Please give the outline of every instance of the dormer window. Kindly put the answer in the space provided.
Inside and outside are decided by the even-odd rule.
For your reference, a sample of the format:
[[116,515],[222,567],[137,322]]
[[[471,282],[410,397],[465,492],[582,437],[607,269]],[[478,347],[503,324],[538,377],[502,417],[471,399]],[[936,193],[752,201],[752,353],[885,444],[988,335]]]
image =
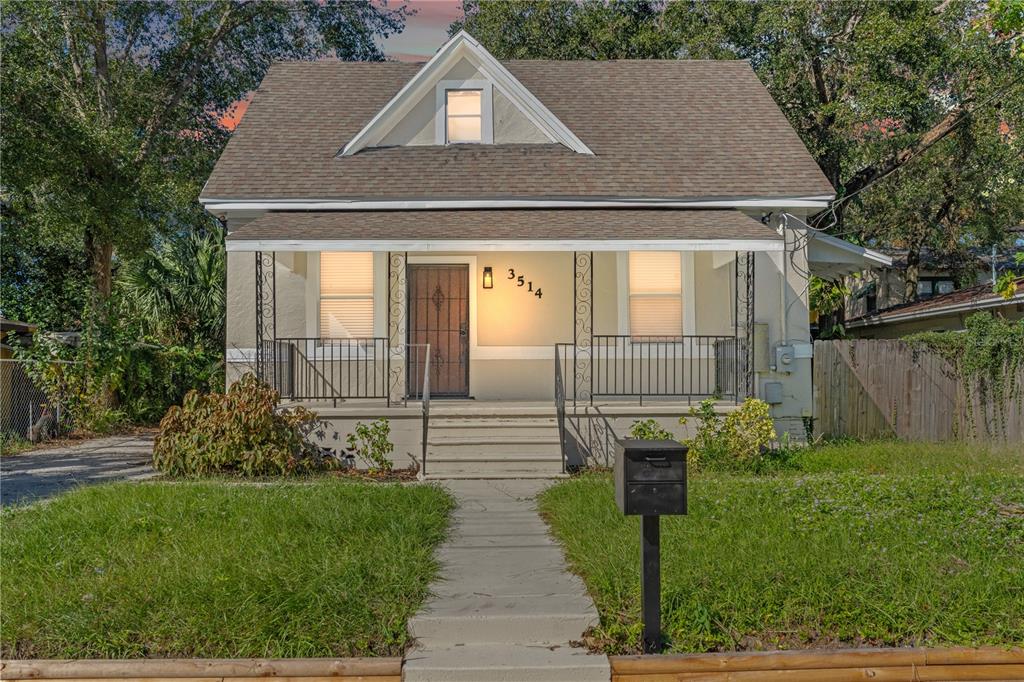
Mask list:
[[446,143],[479,143],[483,141],[483,95],[482,90],[447,90],[445,111],[446,119]]
[[478,79],[470,80],[452,80],[440,81],[436,85],[435,145],[461,144],[493,144],[492,85],[488,80]]

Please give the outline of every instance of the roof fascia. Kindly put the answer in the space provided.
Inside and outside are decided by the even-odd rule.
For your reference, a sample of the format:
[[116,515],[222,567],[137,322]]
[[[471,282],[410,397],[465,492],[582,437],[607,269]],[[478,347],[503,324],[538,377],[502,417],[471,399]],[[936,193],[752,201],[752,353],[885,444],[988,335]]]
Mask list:
[[375,144],[425,96],[429,95],[446,71],[461,58],[469,58],[494,84],[509,99],[539,128],[552,140],[582,154],[594,155],[592,151],[571,131],[477,41],[464,31],[460,31],[448,41],[344,147],[338,152],[337,156],[348,156]]
[[346,210],[440,210],[481,209],[557,208],[734,208],[756,209],[801,208],[826,208],[830,202],[830,197],[813,196],[788,198],[726,197],[710,199],[680,199],[664,198],[612,199],[576,198],[564,199],[433,199],[400,201],[309,199],[240,199],[204,198],[200,200],[208,212],[218,213],[229,210],[295,210],[318,211]]
[[226,250],[247,252],[256,251],[387,251],[432,252],[527,251],[664,251],[753,251],[762,252],[781,251],[785,248],[782,239],[684,239],[662,240],[599,240],[595,239],[561,240],[548,239],[534,240],[485,240],[481,241],[465,239],[447,240],[336,240],[258,239],[230,239],[226,240]]
[[[812,232],[811,238],[825,246],[840,250],[866,261],[871,261],[875,264],[891,268],[892,258],[880,252],[861,246],[852,243],[834,236],[818,232]],[[812,262],[836,262],[820,259],[813,259],[809,251],[808,260]]]
[[868,318],[848,321],[845,326],[849,328],[856,328],[881,325],[882,324],[909,321],[965,312],[1019,304],[1024,302],[1024,293],[1019,293],[1008,299],[996,296],[994,298],[948,306],[943,306],[921,311],[883,315],[879,315]]

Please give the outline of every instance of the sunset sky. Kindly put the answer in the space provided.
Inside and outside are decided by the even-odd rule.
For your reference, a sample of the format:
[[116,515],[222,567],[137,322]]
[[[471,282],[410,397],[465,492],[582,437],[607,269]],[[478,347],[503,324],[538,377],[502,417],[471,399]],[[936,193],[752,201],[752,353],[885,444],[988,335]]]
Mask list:
[[[406,0],[402,3],[391,0],[387,3],[391,6],[405,5],[415,12],[407,20],[404,31],[383,41],[383,49],[388,59],[402,61],[426,61],[447,39],[447,30],[450,23],[461,15],[461,0]],[[239,102],[221,121],[230,129],[234,129],[241,119],[248,106],[248,98]]]

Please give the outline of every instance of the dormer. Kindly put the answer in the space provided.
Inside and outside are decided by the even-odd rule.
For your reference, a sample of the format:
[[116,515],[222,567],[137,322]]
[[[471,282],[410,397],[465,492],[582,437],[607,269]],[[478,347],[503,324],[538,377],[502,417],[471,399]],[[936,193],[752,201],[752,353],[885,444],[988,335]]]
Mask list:
[[464,30],[451,38],[381,110],[339,152],[340,156],[352,155],[365,148],[413,146],[479,144],[560,144],[581,154],[592,154],[591,150],[495,58]]

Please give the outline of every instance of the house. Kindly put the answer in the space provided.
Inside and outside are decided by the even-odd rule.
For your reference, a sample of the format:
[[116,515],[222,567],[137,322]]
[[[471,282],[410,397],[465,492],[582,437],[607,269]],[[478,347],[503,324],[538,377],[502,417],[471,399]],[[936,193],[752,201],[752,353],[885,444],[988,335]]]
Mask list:
[[990,282],[891,307],[847,320],[846,331],[849,336],[860,338],[899,338],[912,333],[931,331],[954,331],[964,329],[964,320],[970,315],[980,311],[987,311],[1010,320],[1024,320],[1024,277],[1017,279],[1017,292],[1008,299],[994,293]]
[[[356,420],[388,416],[399,452],[465,473],[517,470],[487,458],[515,454],[524,460],[520,473],[592,456],[640,416],[656,416],[669,426],[697,400],[714,396],[725,411],[752,394],[770,401],[779,429],[801,438],[811,407],[811,353],[807,309],[808,255],[802,220],[828,206],[835,192],[755,74],[745,61],[498,61],[464,31],[453,37],[427,63],[282,63],[272,66],[202,192],[203,206],[228,225],[227,381],[250,369],[274,385],[286,400],[310,403],[343,434]],[[867,263],[860,248],[838,240],[825,251],[859,270]]]

